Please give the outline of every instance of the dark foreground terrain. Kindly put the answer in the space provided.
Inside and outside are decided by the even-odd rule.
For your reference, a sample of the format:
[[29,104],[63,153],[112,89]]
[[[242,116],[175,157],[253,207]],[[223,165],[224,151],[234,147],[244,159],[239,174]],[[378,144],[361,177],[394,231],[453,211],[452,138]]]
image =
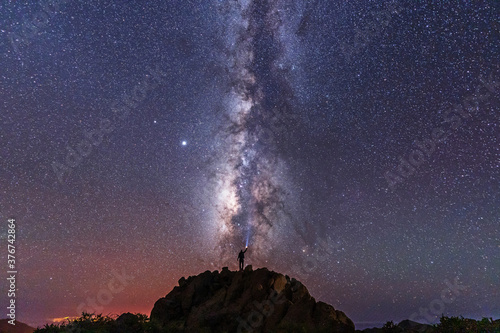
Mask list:
[[[153,332],[157,333],[176,332],[189,332],[186,330],[178,330],[162,329],[153,323],[146,315],[126,313],[121,315],[116,319],[100,315],[94,315],[86,314],[74,321],[65,324],[57,325],[47,325],[34,331],[37,333],[60,333],[64,332],[79,333],[85,332],[114,333],[140,333]],[[385,324],[383,328],[374,328],[362,330],[358,330],[355,332],[374,333],[459,333],[500,333],[500,320],[493,321],[488,319],[480,321],[470,319],[454,317],[443,317],[438,325],[426,325],[412,322],[408,320],[403,321],[397,325],[390,322]],[[299,328],[297,329],[291,329],[285,332],[335,332],[326,330],[318,331],[314,330],[308,331]],[[216,332],[204,330],[199,332]],[[242,329],[241,332],[249,332]]]
[[0,322],[0,333],[31,333],[35,330],[34,328],[23,323],[18,321],[15,321],[16,325],[11,325],[9,322],[10,319],[1,319]]
[[61,332],[140,333],[147,332],[156,333],[173,332],[213,333],[250,332],[261,333],[314,332],[350,333],[359,332],[372,333],[385,332],[397,333],[410,332],[432,332],[436,333],[447,332],[453,333],[468,332],[500,333],[500,320],[484,319],[480,321],[455,317],[442,317],[440,323],[432,326],[405,320],[397,324],[390,322],[386,323],[383,328],[374,328],[356,331],[353,322],[342,312],[323,302],[317,302],[309,293],[307,289],[300,281],[264,268],[253,270],[251,266],[247,266],[244,271],[231,271],[225,267],[220,271],[207,271],[198,275],[179,279],[179,285],[155,303],[150,315],[126,313],[115,318],[101,315],[84,313],[80,318],[59,325],[51,324],[34,331],[38,333],[57,333]]

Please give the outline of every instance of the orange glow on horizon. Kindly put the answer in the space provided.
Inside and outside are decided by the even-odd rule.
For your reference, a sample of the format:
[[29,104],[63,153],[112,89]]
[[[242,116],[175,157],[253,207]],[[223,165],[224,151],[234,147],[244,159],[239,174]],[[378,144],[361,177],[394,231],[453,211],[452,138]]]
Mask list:
[[73,320],[79,318],[76,316],[69,316],[65,317],[51,318],[52,323],[62,323],[64,322]]

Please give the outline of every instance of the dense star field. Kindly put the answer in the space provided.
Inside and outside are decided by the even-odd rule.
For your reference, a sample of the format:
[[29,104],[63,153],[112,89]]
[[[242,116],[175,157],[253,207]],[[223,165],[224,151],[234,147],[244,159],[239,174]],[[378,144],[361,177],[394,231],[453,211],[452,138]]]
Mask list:
[[[500,3],[496,1],[353,1],[245,0],[99,1],[35,0],[0,3],[0,151],[0,207],[2,248],[7,247],[7,218],[16,219],[17,319],[35,326],[85,311],[109,314],[127,312],[150,313],[155,301],[170,291],[181,277],[226,267],[237,270],[237,253],[248,244],[245,263],[282,272],[303,282],[313,296],[346,313],[360,327],[409,318],[428,324],[442,314],[475,318],[500,316],[500,67]],[[4,269],[1,286],[8,288]],[[2,265],[7,264],[7,252],[4,248]],[[2,294],[2,308],[9,302]]]

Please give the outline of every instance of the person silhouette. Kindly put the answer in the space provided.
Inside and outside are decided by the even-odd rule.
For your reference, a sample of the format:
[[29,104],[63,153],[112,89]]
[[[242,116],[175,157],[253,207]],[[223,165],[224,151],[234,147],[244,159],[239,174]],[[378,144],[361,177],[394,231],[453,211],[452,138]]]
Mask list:
[[247,251],[248,247],[246,247],[245,250],[246,251],[240,250],[240,252],[238,256],[239,264],[239,270],[243,270],[244,266],[244,253]]

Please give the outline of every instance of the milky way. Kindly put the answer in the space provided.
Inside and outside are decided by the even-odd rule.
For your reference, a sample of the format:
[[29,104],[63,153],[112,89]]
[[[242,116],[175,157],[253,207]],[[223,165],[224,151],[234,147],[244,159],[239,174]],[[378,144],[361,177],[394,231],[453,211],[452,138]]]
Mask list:
[[[18,318],[34,325],[77,314],[80,309],[101,313],[150,312],[154,302],[173,288],[181,277],[223,268],[238,269],[237,254],[249,241],[244,263],[277,271],[302,281],[316,300],[324,301],[345,312],[357,325],[374,326],[411,317],[420,322],[436,322],[441,314],[470,317],[499,316],[500,200],[500,62],[499,1],[362,1],[244,0],[100,1],[30,0],[0,2],[0,225],[6,226],[6,218],[16,218],[19,271]],[[98,310],[87,301],[106,289],[115,272],[124,269],[137,278]],[[452,301],[423,315],[419,311],[436,305],[450,280],[468,288]],[[0,242],[6,241],[7,228],[1,227]]]
[[225,97],[223,121],[216,143],[217,155],[214,165],[213,174],[215,178],[214,194],[216,213],[217,235],[223,258],[230,260],[238,247],[242,247],[248,237],[255,259],[265,258],[276,242],[280,231],[284,226],[286,207],[285,202],[287,183],[286,169],[278,153],[279,140],[284,140],[283,124],[290,121],[292,110],[288,100],[294,97],[279,64],[284,58],[285,47],[280,40],[283,13],[276,2],[268,1],[236,1],[222,4],[219,10],[227,25],[224,43],[231,83],[230,91]]

